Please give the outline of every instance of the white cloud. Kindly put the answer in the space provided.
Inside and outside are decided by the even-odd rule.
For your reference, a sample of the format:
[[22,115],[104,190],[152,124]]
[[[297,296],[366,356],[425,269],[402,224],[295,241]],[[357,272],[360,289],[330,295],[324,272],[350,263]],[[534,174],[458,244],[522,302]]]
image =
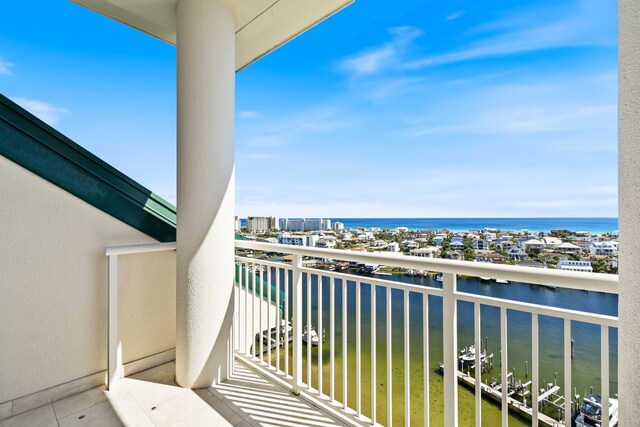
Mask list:
[[455,20],[461,17],[465,14],[465,11],[457,11],[448,15],[445,19],[448,20]]
[[10,62],[9,62],[2,57],[0,55],[0,74],[8,75],[12,74],[10,69],[14,66],[14,64]]
[[258,112],[254,111],[241,111],[237,113],[237,117],[244,119],[254,119],[261,118],[262,114]]
[[418,69],[484,58],[502,56],[555,48],[600,45],[615,47],[617,42],[615,34],[602,28],[602,15],[616,10],[616,5],[606,1],[594,2],[580,2],[565,9],[555,8],[532,11],[528,22],[521,17],[517,19],[513,18],[483,24],[470,32],[494,34],[480,39],[459,50],[424,57],[404,64],[405,69]]
[[11,99],[16,103],[24,108],[51,126],[55,126],[63,116],[69,113],[67,109],[39,100],[20,97],[12,97]]
[[341,117],[339,109],[336,107],[327,106],[329,107],[318,107],[310,108],[291,114],[275,117],[269,121],[268,126],[255,126],[251,128],[252,134],[244,136],[239,136],[239,145],[244,145],[254,147],[273,147],[305,142],[311,135],[329,133],[335,130],[349,126],[349,121]]
[[355,76],[375,74],[385,68],[392,66],[398,61],[400,56],[411,42],[423,34],[423,31],[415,27],[406,26],[402,27],[395,27],[388,29],[391,39],[380,46],[366,50],[343,60],[339,64],[339,69],[346,71]]

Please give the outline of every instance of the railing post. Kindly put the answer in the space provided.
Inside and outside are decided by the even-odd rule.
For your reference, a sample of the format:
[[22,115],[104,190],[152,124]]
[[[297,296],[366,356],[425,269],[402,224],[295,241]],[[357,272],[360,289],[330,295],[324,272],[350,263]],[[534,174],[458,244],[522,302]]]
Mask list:
[[454,427],[458,425],[458,401],[457,378],[457,307],[455,295],[456,289],[456,275],[452,273],[445,273],[443,276],[443,333],[444,373],[444,423],[445,427]]
[[108,258],[108,369],[107,388],[111,389],[114,385],[116,381],[122,378],[122,352],[118,329],[118,255],[109,255]]
[[296,254],[293,257],[292,269],[293,273],[292,293],[293,311],[292,315],[293,327],[293,393],[299,394],[302,383],[301,379],[302,371],[302,270],[302,255]]

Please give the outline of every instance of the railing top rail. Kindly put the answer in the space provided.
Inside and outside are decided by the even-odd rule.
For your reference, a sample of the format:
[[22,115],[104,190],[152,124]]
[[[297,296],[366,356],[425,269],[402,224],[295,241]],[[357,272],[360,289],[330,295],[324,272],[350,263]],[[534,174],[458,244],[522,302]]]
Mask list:
[[478,277],[488,277],[526,283],[542,285],[554,285],[558,287],[598,291],[607,293],[618,294],[618,276],[609,274],[580,272],[541,268],[526,267],[475,262],[415,257],[392,253],[387,254],[349,251],[257,242],[235,240],[235,246],[239,248],[296,255],[384,265],[391,265],[404,268],[427,270]]
[[176,249],[176,242],[168,242],[166,243],[160,243],[144,244],[132,245],[114,246],[106,248],[106,256],[146,253],[168,251]]

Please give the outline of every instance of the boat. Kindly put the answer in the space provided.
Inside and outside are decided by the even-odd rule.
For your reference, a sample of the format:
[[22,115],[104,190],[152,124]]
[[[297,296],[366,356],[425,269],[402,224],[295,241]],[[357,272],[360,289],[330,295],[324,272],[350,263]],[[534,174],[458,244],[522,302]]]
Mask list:
[[437,272],[436,281],[441,282],[443,282],[443,273],[438,273]]
[[495,279],[496,283],[499,284],[509,284],[509,281],[508,280],[500,279]]
[[480,277],[480,281],[482,281],[487,282],[493,280],[489,277]]
[[[575,422],[576,427],[600,427],[602,424],[602,399],[600,394],[592,394],[584,398]],[[609,399],[609,426],[614,427],[618,425],[618,399]]]
[[[317,333],[314,326],[311,326],[310,331],[308,331],[307,326],[305,326],[302,337],[302,341],[306,344],[310,342],[312,346],[318,346],[320,341],[320,338]],[[322,342],[326,341],[325,340],[325,332],[323,328],[322,335]]]
[[[471,364],[475,363],[476,357],[475,347],[471,346],[471,347],[463,349],[462,353],[459,357],[459,359],[464,365]],[[485,352],[481,352],[481,360],[482,364],[486,359],[486,355]]]

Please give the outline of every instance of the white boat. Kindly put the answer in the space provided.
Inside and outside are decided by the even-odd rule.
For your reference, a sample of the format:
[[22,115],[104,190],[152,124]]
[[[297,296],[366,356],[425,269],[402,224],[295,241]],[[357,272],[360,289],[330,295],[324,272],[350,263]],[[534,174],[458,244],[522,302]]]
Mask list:
[[443,282],[443,273],[438,273],[436,277],[436,281],[441,282]]
[[509,284],[509,281],[502,279],[495,279],[496,283],[499,284]]
[[487,282],[493,280],[489,277],[480,277],[480,281],[482,281]]
[[[602,399],[600,394],[591,394],[583,400],[580,410],[575,422],[576,427],[600,427],[602,424]],[[609,426],[614,427],[618,425],[618,400],[610,398],[609,401]]]
[[[302,340],[306,345],[310,342],[312,346],[318,346],[320,341],[320,338],[317,333],[315,329],[312,325],[310,331],[308,331],[306,325],[302,336]],[[325,340],[324,331],[323,329],[322,338],[322,342],[326,341]]]
[[[463,349],[462,353],[459,357],[459,360],[463,362],[465,364],[469,363],[473,363],[475,362],[476,356],[475,347],[471,346],[471,347],[464,349]],[[481,362],[484,362],[486,358],[485,352],[481,352]]]

